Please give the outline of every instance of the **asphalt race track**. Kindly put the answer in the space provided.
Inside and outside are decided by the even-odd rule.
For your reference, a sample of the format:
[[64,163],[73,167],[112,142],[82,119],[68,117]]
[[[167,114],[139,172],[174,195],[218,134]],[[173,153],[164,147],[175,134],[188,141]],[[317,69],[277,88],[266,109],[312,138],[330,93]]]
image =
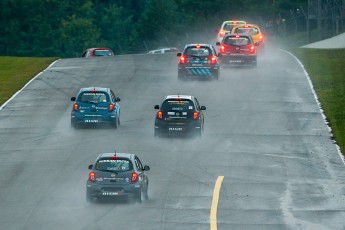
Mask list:
[[[304,72],[295,59],[285,52],[270,50],[258,58],[258,68],[230,68],[222,69],[220,81],[177,81],[177,57],[173,55],[125,55],[112,58],[83,59],[79,58],[60,60],[33,81],[0,111],[0,229],[12,230],[67,229],[86,229],[199,230],[210,230],[210,213],[213,193],[217,176],[224,176],[218,201],[217,224],[219,230],[240,229],[345,229],[345,167],[339,155]],[[139,204],[133,201],[124,202],[119,200],[105,202],[87,203],[85,199],[85,184],[89,171],[86,167],[92,163],[99,153],[115,151],[122,152],[132,152],[138,154],[143,162],[151,167],[149,191],[149,200]],[[154,105],[160,103],[165,94],[194,94],[205,107],[205,133],[201,139],[185,138],[153,138],[153,127],[155,114]],[[70,127],[71,96],[75,96],[80,87],[101,86],[112,88],[121,97],[121,127],[116,130],[109,128],[88,128],[75,130]]]

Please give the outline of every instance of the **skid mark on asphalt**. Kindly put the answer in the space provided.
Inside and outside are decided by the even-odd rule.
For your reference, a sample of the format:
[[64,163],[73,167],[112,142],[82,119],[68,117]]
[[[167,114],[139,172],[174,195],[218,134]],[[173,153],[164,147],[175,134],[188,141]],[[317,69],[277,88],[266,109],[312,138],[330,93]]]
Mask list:
[[217,212],[219,197],[220,190],[224,176],[218,176],[218,177],[215,184],[213,195],[212,203],[210,213],[210,229],[213,230],[217,230]]

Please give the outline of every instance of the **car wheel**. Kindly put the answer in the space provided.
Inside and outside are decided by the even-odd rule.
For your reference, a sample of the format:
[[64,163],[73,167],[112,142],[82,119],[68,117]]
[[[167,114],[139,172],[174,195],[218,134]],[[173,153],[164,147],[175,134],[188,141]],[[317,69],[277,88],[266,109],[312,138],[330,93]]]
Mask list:
[[149,199],[148,194],[148,184],[147,182],[146,188],[143,195],[144,196],[144,200],[148,200]]
[[139,204],[140,203],[142,202],[142,191],[140,188],[140,190],[136,192],[135,197],[135,198]]
[[184,76],[179,70],[178,75],[178,79],[180,80],[184,80]]
[[220,70],[218,69],[217,73],[216,71],[215,79],[218,80],[219,80],[220,76]]
[[197,138],[201,138],[202,134],[202,129],[200,128],[201,129],[197,129],[195,132],[195,137]]
[[119,125],[119,119],[117,116],[115,120],[112,124],[112,127],[115,129],[117,129]]
[[71,127],[75,129],[79,128],[78,124],[75,122],[71,120]]
[[159,131],[155,129],[154,130],[154,137],[160,137]]
[[93,198],[87,190],[86,193],[86,200],[88,203],[92,203],[93,202]]

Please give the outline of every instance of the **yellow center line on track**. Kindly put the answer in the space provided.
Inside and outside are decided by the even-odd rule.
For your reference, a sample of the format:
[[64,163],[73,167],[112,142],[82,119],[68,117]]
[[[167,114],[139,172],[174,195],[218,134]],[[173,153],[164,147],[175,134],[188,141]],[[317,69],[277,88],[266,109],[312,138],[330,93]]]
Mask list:
[[210,213],[210,229],[213,230],[217,230],[217,212],[219,197],[220,190],[224,176],[218,176],[217,180],[216,181],[213,193],[213,197],[212,202]]

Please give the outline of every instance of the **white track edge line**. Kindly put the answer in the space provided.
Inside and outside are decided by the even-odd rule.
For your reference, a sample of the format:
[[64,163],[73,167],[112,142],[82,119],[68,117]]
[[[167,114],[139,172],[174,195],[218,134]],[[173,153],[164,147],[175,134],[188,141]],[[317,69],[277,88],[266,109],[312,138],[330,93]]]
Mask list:
[[[282,49],[279,50],[288,54],[294,58],[302,68],[307,79],[313,94],[315,99],[317,103],[322,116],[325,123],[328,128],[331,135],[333,136],[331,127],[329,126],[325,115],[320,102],[319,101],[317,95],[315,91],[311,80],[309,75],[301,61],[294,55],[290,52]],[[341,150],[337,143],[333,140],[333,142],[335,145],[339,155],[344,165],[345,163],[344,156],[341,152]]]
[[52,63],[45,69],[39,73],[28,82],[19,90],[10,98],[3,104],[0,107],[0,111],[12,100],[23,90],[33,81],[45,71],[55,64],[56,62],[60,60],[59,58],[58,60],[56,60]]

